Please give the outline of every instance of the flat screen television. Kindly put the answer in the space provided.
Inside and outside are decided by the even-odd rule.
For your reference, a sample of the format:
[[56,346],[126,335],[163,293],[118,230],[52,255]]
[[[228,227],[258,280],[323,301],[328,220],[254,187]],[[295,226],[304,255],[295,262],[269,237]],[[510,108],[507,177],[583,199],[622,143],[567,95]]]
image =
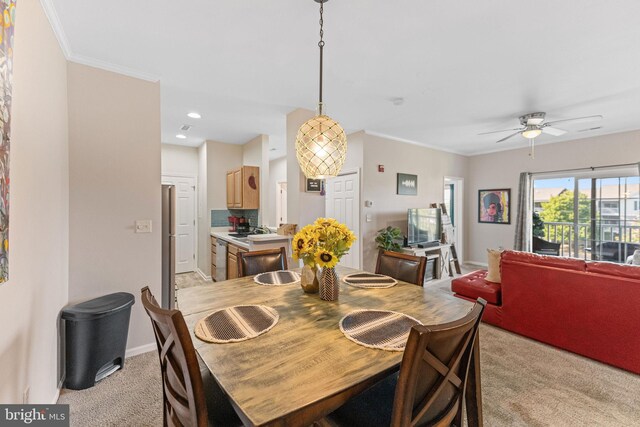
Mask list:
[[407,243],[409,246],[424,245],[433,245],[440,241],[441,235],[441,208],[415,208],[408,210],[408,216]]

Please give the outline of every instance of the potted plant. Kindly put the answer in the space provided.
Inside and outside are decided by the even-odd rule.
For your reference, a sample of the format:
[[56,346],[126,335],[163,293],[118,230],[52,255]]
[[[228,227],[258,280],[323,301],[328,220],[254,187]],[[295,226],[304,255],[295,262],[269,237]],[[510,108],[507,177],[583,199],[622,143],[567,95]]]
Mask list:
[[377,242],[377,247],[386,251],[401,252],[402,245],[399,242],[403,240],[403,236],[400,229],[396,227],[386,226],[388,227],[378,230],[378,234],[375,239],[376,244]]

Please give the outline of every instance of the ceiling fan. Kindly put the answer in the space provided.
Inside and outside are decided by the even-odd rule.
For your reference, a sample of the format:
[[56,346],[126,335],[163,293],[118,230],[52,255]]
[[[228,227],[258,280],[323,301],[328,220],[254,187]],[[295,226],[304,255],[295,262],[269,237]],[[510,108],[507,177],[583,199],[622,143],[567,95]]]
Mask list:
[[603,115],[596,115],[576,118],[566,119],[549,122],[545,122],[546,112],[536,112],[520,116],[519,120],[522,127],[481,133],[477,135],[484,135],[512,131],[517,131],[497,141],[497,143],[503,142],[519,134],[528,139],[534,139],[542,133],[548,134],[554,136],[559,136],[568,132],[559,128],[554,127],[556,124],[572,122],[572,124],[589,122],[602,119]]

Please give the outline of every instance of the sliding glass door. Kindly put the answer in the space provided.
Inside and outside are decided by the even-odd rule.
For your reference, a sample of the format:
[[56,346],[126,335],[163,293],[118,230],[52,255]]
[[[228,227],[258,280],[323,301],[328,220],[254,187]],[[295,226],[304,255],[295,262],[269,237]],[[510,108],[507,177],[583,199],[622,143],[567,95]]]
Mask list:
[[548,178],[544,177],[534,178],[533,211],[538,214],[543,223],[537,226],[543,230],[537,233],[545,240],[560,244],[560,255],[591,260],[600,260],[624,263],[633,253],[635,249],[640,249],[640,178],[636,176],[599,176],[596,172],[591,176],[583,173],[578,175]]

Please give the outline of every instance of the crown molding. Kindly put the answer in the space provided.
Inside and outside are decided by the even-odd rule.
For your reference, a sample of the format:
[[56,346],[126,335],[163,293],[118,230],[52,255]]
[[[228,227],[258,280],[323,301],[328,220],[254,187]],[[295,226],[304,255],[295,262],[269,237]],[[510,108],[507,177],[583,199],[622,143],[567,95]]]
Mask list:
[[468,156],[470,154],[441,147],[436,146],[429,144],[415,141],[381,133],[368,130],[364,129],[365,134],[366,134],[382,138],[393,140],[400,142],[432,149],[435,150],[449,153],[464,156]]
[[71,55],[71,50],[65,33],[53,4],[52,0],[40,0],[41,5],[49,21],[55,35],[58,41],[62,51],[68,61]]
[[65,58],[69,61],[113,72],[135,78],[155,83],[159,81],[161,77],[142,72],[125,67],[117,65],[101,60],[74,53],[71,48],[58,15],[53,4],[53,0],[40,0],[42,6],[60,46]]
[[127,76],[155,83],[159,81],[161,77],[151,74],[142,72],[132,69],[110,63],[109,62],[82,55],[71,53],[70,57],[66,58],[71,62],[72,62],[97,68]]

